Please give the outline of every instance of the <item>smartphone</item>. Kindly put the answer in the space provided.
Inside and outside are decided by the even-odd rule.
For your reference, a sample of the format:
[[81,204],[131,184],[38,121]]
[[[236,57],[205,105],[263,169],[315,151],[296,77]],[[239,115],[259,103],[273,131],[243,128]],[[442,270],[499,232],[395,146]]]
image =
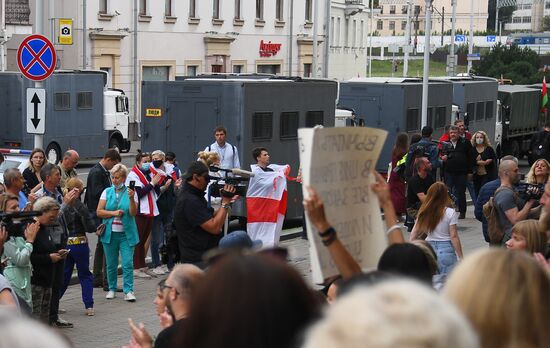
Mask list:
[[60,252],[59,251],[59,255],[63,256],[69,253],[70,251],[70,249],[66,249],[64,250]]
[[129,189],[134,190],[135,188],[135,182],[136,181],[132,180],[129,182]]

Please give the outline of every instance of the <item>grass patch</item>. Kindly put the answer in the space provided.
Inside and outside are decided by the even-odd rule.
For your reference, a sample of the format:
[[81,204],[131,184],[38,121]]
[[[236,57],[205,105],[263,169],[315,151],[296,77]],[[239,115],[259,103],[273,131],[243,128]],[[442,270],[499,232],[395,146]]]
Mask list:
[[[372,77],[389,77],[392,73],[392,61],[374,60],[372,62]],[[411,77],[422,77],[423,73],[423,60],[409,60],[409,68],[408,75]],[[430,76],[447,76],[446,68],[446,64],[441,62],[430,61]],[[393,73],[395,77],[401,77],[403,73],[403,61],[400,60],[397,71]],[[468,67],[460,65],[456,67],[456,73],[465,73]],[[367,76],[368,74],[368,67],[367,69]]]

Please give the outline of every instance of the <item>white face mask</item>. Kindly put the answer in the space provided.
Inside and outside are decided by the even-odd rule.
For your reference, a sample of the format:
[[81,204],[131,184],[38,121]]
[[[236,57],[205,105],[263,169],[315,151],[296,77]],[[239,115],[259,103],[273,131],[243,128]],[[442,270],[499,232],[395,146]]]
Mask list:
[[482,138],[476,138],[476,144],[480,145],[484,143],[484,139]]
[[124,183],[122,183],[118,185],[115,185],[115,188],[118,190],[120,190],[124,188]]

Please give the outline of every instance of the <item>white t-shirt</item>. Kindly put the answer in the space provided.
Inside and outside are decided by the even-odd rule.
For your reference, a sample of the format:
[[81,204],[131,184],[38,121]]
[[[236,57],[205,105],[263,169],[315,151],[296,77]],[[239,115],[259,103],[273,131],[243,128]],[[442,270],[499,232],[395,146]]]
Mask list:
[[[115,216],[112,225],[112,232],[124,232],[124,230],[122,222],[120,218]],[[108,188],[101,193],[100,200],[105,200],[106,202],[106,192]],[[134,194],[134,200],[137,205],[138,201],[138,197],[136,191]],[[116,197],[118,199],[120,193],[115,191]],[[125,190],[124,194],[127,194]]]
[[454,209],[450,208],[446,208],[443,217],[436,227],[432,232],[427,235],[426,241],[450,241],[450,225],[457,225],[458,221],[458,213]]

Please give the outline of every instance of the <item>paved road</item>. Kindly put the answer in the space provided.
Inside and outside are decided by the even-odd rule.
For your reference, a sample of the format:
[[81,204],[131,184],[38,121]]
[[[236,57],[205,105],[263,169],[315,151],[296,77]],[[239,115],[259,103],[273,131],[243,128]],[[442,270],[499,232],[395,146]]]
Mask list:
[[[130,336],[126,318],[132,318],[136,321],[143,322],[153,335],[160,330],[152,302],[154,297],[156,285],[160,278],[148,280],[135,279],[137,302],[129,303],[123,301],[121,294],[114,300],[108,300],[104,299],[105,293],[100,289],[94,289],[96,316],[92,317],[85,316],[80,294],[80,285],[70,286],[61,302],[61,308],[67,309],[67,313],[62,315],[63,318],[74,323],[75,328],[61,330],[78,348],[115,347],[120,347],[128,342]],[[459,220],[459,231],[465,256],[477,249],[487,247],[482,236],[479,222],[473,218],[473,209],[469,207],[466,220]],[[311,275],[308,246],[308,242],[299,238],[295,238],[281,243],[285,247],[289,249],[289,261],[302,275],[307,282],[311,284]]]

